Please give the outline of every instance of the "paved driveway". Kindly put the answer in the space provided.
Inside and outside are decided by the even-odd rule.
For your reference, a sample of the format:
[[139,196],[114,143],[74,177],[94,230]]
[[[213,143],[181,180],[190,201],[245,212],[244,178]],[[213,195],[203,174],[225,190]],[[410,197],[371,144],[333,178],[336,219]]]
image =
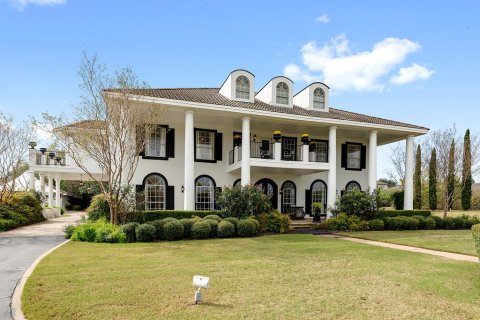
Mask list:
[[6,320],[11,318],[11,297],[18,281],[22,276],[25,271],[33,262],[36,258],[45,252],[61,243],[65,240],[63,232],[65,225],[80,221],[80,212],[69,213],[64,216],[48,220],[48,221],[0,233],[0,320]]

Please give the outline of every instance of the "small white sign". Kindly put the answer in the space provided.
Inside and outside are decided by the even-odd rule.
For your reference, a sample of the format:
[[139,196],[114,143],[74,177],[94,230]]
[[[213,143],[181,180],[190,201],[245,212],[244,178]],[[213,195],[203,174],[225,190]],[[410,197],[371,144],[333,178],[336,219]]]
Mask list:
[[203,288],[208,288],[209,280],[209,278],[208,277],[198,276],[194,276],[193,279],[193,286]]

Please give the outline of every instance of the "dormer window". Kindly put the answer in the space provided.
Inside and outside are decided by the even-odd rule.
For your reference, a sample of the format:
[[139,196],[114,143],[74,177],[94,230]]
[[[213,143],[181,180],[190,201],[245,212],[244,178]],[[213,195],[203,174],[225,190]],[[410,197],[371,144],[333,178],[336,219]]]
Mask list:
[[236,89],[235,87],[236,92],[236,98],[240,99],[244,99],[248,100],[250,97],[250,83],[247,77],[243,75],[240,76],[236,78]]
[[289,103],[289,89],[288,85],[284,82],[281,82],[277,84],[276,89],[276,102],[277,104],[281,104],[288,105]]
[[325,109],[325,93],[321,88],[317,88],[314,90],[313,97],[313,106],[314,108]]

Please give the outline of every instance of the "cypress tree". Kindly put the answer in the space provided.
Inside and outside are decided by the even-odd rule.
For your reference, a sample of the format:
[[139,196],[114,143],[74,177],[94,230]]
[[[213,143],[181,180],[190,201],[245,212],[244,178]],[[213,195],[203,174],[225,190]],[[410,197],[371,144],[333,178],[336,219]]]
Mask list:
[[472,163],[470,135],[470,131],[468,128],[464,137],[463,167],[462,174],[462,192],[461,197],[463,210],[471,210],[472,186],[472,180],[471,167]]
[[421,209],[422,207],[422,193],[421,186],[422,188],[421,173],[421,149],[420,145],[418,145],[416,153],[415,161],[414,180],[414,196],[413,203],[414,209]]
[[436,149],[434,148],[431,153],[431,156],[429,164],[429,207],[432,211],[437,209],[437,168]]
[[452,209],[453,203],[453,199],[455,188],[455,171],[454,173],[455,167],[455,142],[453,139],[450,148],[448,166],[447,187],[447,193],[448,206],[448,210]]

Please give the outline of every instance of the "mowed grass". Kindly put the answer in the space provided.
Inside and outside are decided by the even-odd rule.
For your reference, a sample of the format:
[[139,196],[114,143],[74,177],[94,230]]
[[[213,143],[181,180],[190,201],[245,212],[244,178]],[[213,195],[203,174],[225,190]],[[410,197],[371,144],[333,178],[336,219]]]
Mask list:
[[[144,244],[140,243],[114,245],[71,242],[58,249],[42,261],[27,282],[22,299],[24,312],[29,320],[46,319],[450,319],[477,319],[480,312],[480,267],[476,263],[460,262],[432,256],[354,243],[347,241],[310,235],[281,235],[242,239],[167,242]],[[192,275],[210,276],[210,288],[204,291],[204,303],[193,305]]]
[[[456,210],[452,210],[447,213],[448,218],[449,217],[460,217],[463,215],[465,215],[473,217],[475,216],[480,217],[480,210],[472,210],[468,211]],[[435,210],[437,211],[432,211],[432,214],[443,218],[444,213],[443,210]]]
[[341,235],[365,239],[380,241],[397,244],[408,245],[423,248],[476,256],[476,252],[471,230],[417,230],[415,231],[376,231],[354,232],[340,232]]

